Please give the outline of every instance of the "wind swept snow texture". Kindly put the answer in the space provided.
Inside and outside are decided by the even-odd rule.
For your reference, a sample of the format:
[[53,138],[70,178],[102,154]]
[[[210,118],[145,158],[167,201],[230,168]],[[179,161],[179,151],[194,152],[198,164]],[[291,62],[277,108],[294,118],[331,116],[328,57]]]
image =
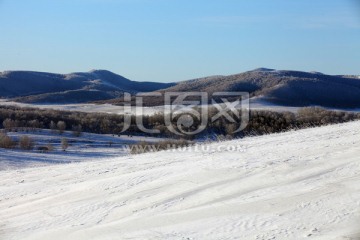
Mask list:
[[1,239],[185,239],[295,239],[358,239],[360,210],[360,122],[348,123],[226,142],[227,146],[234,144],[243,146],[246,152],[217,151],[216,147],[224,143],[209,145],[215,150],[205,153],[188,152],[178,153],[160,152],[105,160],[0,172],[0,231]]

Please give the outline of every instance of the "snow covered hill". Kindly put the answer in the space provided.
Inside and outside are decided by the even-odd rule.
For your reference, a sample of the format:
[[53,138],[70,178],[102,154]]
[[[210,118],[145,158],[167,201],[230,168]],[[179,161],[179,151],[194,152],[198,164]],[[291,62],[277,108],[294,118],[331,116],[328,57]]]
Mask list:
[[136,93],[139,92],[148,92],[173,86],[176,84],[172,83],[142,82],[132,81],[124,77],[106,70],[93,70],[89,72],[79,72],[67,74],[58,74],[45,72],[23,71],[10,71],[0,72],[0,98],[15,98],[18,102],[37,103],[83,103],[91,101],[95,101],[115,98],[123,95],[124,92]]
[[[356,239],[360,231],[360,121],[344,124],[251,138],[207,145],[210,151],[163,152],[78,163],[7,171],[2,171],[0,177],[0,240],[13,239],[154,239],[280,239]],[[240,146],[243,152],[220,150],[219,147]]]

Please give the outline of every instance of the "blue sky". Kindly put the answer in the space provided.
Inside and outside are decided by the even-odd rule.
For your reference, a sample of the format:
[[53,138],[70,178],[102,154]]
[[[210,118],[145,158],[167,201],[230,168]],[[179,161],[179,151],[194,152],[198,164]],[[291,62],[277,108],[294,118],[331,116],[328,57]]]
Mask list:
[[106,69],[137,81],[161,81],[166,82],[183,80],[212,75],[225,75],[238,73],[260,67],[311,71],[315,70],[331,74],[360,74],[360,5],[357,0],[194,0],[0,0],[0,70],[32,70],[65,73],[95,69]]

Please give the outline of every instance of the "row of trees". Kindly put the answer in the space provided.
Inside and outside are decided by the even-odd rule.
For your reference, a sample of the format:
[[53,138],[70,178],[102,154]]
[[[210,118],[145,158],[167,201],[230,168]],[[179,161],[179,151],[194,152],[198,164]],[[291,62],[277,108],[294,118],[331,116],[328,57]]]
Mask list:
[[[0,148],[9,149],[13,149],[17,147],[23,150],[30,151],[34,149],[36,145],[35,141],[30,137],[25,135],[26,136],[21,136],[18,141],[15,140],[9,136],[5,133],[0,133]],[[47,146],[38,146],[37,149],[38,150],[42,152],[50,152],[54,150],[54,146],[50,144],[45,145]],[[66,151],[69,146],[68,140],[66,138],[62,138],[61,141],[61,147],[63,151]]]
[[[38,129],[45,128],[47,127],[43,124],[43,123],[36,119],[35,120],[31,120],[26,123],[8,118],[3,121],[3,128],[7,131],[34,131]],[[49,125],[49,127],[53,132],[58,132],[60,135],[64,133],[67,128],[67,124],[63,121],[59,121],[56,123],[52,120]],[[81,136],[82,130],[82,126],[80,125],[73,125],[72,128],[73,135],[77,137]]]
[[33,139],[27,136],[21,136],[18,142],[13,139],[6,134],[4,133],[0,133],[0,148],[11,149],[16,148],[14,147],[19,146],[20,149],[25,150],[33,150],[35,143]]
[[[124,116],[111,114],[93,113],[68,112],[52,110],[44,110],[27,108],[7,107],[0,107],[0,123],[2,123],[2,127],[8,130],[23,128],[44,128],[51,129],[61,134],[65,131],[73,131],[74,136],[79,136],[82,131],[103,134],[153,135],[143,133],[136,124],[136,116],[131,116],[132,123],[130,127],[126,132],[122,133],[124,122]],[[230,122],[226,117],[221,117],[214,121],[207,122],[206,130],[202,132],[202,136],[211,136],[228,135],[232,137],[241,137],[249,135],[258,135],[272,133],[313,126],[317,126],[352,121],[360,118],[360,114],[347,112],[334,111],[330,111],[320,108],[312,108],[301,108],[298,113],[286,112],[260,111],[250,111],[250,120],[248,125],[242,132],[234,134],[233,132],[239,127],[241,120],[237,118],[234,114],[229,113],[237,122]],[[169,131],[166,125],[163,114],[159,113],[157,114],[143,117],[143,124],[145,128],[152,129],[156,129],[160,131],[160,136],[164,136],[172,138],[179,138],[179,136]],[[201,119],[193,118],[193,123],[189,126],[183,126],[184,129],[191,130],[197,129],[201,123]],[[210,109],[207,118],[211,119],[219,112],[214,109]],[[177,122],[181,116],[180,115],[171,120],[173,127],[178,130]],[[192,136],[188,136],[190,141]]]

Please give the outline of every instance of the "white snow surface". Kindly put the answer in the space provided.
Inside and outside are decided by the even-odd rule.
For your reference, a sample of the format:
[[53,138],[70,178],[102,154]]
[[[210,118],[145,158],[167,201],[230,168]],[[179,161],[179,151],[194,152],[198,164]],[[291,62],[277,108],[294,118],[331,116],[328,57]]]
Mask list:
[[[343,124],[302,130],[207,145],[212,147],[212,152],[161,152],[119,157],[94,161],[6,171],[0,172],[0,239],[72,239],[254,239],[325,239],[359,239],[360,227],[360,121]],[[217,146],[242,145],[246,152],[219,151]]]
[[[130,151],[130,146],[138,143],[142,141],[149,142],[160,142],[169,139],[165,138],[160,138],[140,136],[116,135],[97,134],[87,133],[82,133],[80,137],[73,136],[71,132],[65,132],[60,136],[57,131],[53,132],[51,130],[41,129],[40,131],[18,132],[9,132],[6,134],[17,141],[22,136],[27,136],[34,140],[35,144],[35,149],[32,151],[23,151],[19,149],[10,150],[2,149],[0,147],[0,171],[5,170],[44,166],[58,164],[89,161],[95,161],[100,159],[117,157],[123,155],[128,155]],[[44,154],[36,149],[41,146],[46,146],[49,144],[53,146],[54,150]],[[62,151],[61,146],[62,137],[68,140],[70,146],[66,151]]]
[[[129,112],[125,111],[123,106],[118,106],[110,104],[92,104],[90,103],[86,104],[80,103],[82,104],[32,104],[22,103],[10,101],[6,99],[0,99],[0,106],[12,106],[28,108],[51,109],[61,111],[70,111],[92,113],[102,113],[124,115],[122,114],[143,115],[153,115],[157,113],[163,113],[166,108],[169,112],[172,108],[168,105],[163,106],[145,107],[140,108],[141,112],[138,111],[140,107],[133,107]],[[267,100],[261,96],[257,97],[250,98],[250,106],[249,106],[251,110],[265,110],[279,112],[284,112],[286,111],[296,113],[302,107],[296,107],[284,106],[271,103]],[[360,108],[351,109],[325,108],[329,110],[341,111],[356,112],[360,112]],[[202,104],[202,108],[210,106],[208,105]]]

